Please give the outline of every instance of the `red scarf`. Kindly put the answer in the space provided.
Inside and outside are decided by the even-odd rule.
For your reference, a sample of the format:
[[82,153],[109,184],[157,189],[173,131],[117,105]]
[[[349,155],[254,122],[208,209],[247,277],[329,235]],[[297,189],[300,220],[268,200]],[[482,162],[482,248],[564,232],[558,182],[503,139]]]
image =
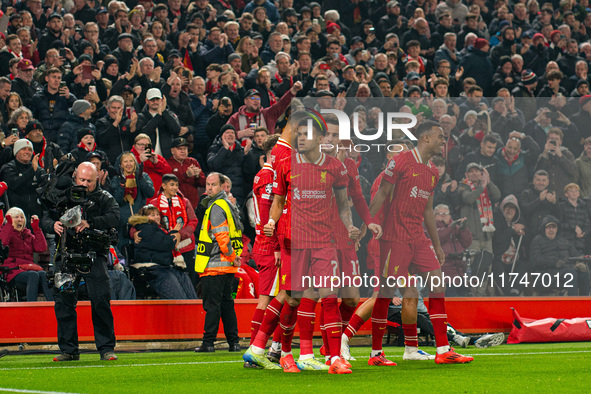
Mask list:
[[[493,219],[493,214],[492,205],[488,193],[487,188],[486,187],[482,193],[479,196],[477,200],[476,200],[483,232],[494,232],[495,230]],[[463,183],[469,186],[472,191],[476,190],[476,186],[467,178],[463,180]]]
[[206,92],[209,94],[215,93],[219,91],[220,90],[220,86],[219,82],[214,85],[209,79],[206,84]]
[[162,215],[161,224],[167,231],[171,231],[176,225],[179,218],[182,222],[183,228],[188,223],[188,219],[185,205],[183,199],[177,195],[173,196],[170,200],[170,204],[164,193],[161,193],[157,202],[157,207]]
[[510,158],[506,155],[506,151],[504,147],[502,150],[502,154],[503,158],[507,161],[508,165],[510,166],[516,161],[519,156],[519,153],[512,158]]
[[268,91],[270,106],[273,106],[277,101],[276,97],[272,91],[268,90],[267,93]]
[[88,152],[93,152],[96,148],[96,141],[94,144],[92,148],[93,149],[89,149],[86,144],[82,143],[84,142],[79,142],[78,147],[81,148],[82,148]]
[[[283,83],[283,79],[280,75],[279,72],[276,72],[275,77],[277,81],[281,84]],[[293,78],[294,77],[290,76],[290,88],[293,87]]]
[[45,137],[43,137],[43,144],[42,149],[39,155],[39,165],[40,167],[45,169],[44,164],[45,166],[44,160],[44,156],[46,151],[46,147],[47,145]]
[[22,52],[19,54],[18,54],[10,49],[8,49],[8,52],[11,54],[16,58],[22,58],[23,56],[22,57]]

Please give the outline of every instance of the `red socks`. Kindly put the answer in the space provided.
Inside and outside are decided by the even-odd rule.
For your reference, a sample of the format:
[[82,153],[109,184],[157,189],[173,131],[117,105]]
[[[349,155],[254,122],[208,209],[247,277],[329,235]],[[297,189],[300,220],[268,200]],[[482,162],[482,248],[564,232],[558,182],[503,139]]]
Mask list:
[[282,337],[283,331],[280,325],[278,324],[275,329],[273,335],[273,342],[281,343],[281,339]]
[[250,346],[254,342],[254,338],[255,339],[260,327],[265,314],[265,310],[256,308],[253,317],[251,321],[251,333]]
[[382,350],[383,337],[385,333],[385,329],[387,325],[387,319],[388,309],[390,302],[390,298],[383,298],[377,297],[372,313],[371,317],[372,325],[372,350],[377,351]]
[[429,297],[429,311],[430,319],[433,325],[436,343],[436,347],[447,346],[449,345],[447,335],[447,316],[445,312],[445,302],[444,293],[431,293]]
[[324,305],[322,305],[319,317],[319,321],[322,337],[323,342],[325,350],[325,355],[329,355],[330,353],[330,348],[326,331],[324,323]]
[[291,352],[292,342],[294,331],[295,325],[297,321],[297,311],[298,307],[292,307],[286,303],[283,308],[281,312],[280,319],[280,324],[284,334],[281,339],[282,347],[282,352],[288,353]]
[[260,348],[265,349],[268,340],[271,335],[276,328],[279,322],[282,309],[284,307],[275,297],[267,307],[265,311],[264,317],[261,324],[257,334],[251,344],[255,346]]
[[343,330],[347,327],[349,323],[351,318],[356,310],[357,306],[353,307],[347,305],[343,302],[341,302],[339,306],[339,310],[341,315],[342,323],[342,328]]
[[353,314],[348,325],[344,331],[345,335],[350,339],[352,338],[363,325],[366,322],[362,318],[355,314]]
[[402,324],[402,326],[405,338],[405,346],[412,347],[418,347],[418,338],[417,325],[416,323],[414,324]]
[[334,357],[340,357],[341,341],[342,330],[341,323],[341,317],[338,306],[338,302],[336,297],[322,299],[322,305],[324,308],[324,316],[326,333],[328,340],[331,358]]
[[300,336],[300,355],[313,355],[313,335],[315,319],[315,308],[318,301],[311,299],[303,298],[299,306],[297,313],[297,320]]

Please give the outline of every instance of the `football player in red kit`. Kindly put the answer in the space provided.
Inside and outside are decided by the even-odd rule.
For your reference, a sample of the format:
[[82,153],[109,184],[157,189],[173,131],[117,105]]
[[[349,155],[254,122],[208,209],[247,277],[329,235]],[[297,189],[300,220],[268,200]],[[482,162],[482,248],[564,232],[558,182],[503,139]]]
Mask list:
[[[353,224],[346,193],[347,177],[347,170],[340,161],[325,154],[320,151],[320,144],[326,132],[326,126],[322,117],[312,111],[308,111],[308,118],[293,126],[297,142],[297,153],[291,157],[291,166],[285,165],[285,158],[279,166],[273,190],[275,197],[271,210],[269,223],[265,227],[265,233],[272,233],[274,229],[274,221],[281,215],[283,197],[291,191],[292,271],[291,291],[281,314],[281,323],[286,332],[282,339],[282,353],[281,364],[286,372],[297,372],[301,369],[326,369],[325,365],[312,357],[299,360],[297,366],[291,353],[291,341],[293,334],[290,330],[299,318],[295,312],[299,304],[314,298],[314,288],[318,288],[318,292],[322,300],[326,328],[331,356],[329,373],[338,374],[351,374],[350,364],[340,357],[341,319],[337,299],[338,289],[332,288],[332,278],[340,275],[336,259],[336,252],[331,242],[332,222],[325,220],[331,215],[332,195],[335,194],[339,215],[348,232],[350,238],[356,239],[360,232]],[[311,312],[307,319],[315,319]]]
[[272,189],[275,173],[270,163],[271,151],[277,143],[280,135],[272,135],[267,137],[263,144],[263,148],[266,155],[266,161],[261,169],[254,178],[253,187],[253,199],[255,215],[256,236],[252,253],[259,272],[259,301],[251,322],[251,346],[255,339],[263,320],[266,309],[271,300],[279,294],[279,277],[280,249],[276,234],[268,238],[263,231],[263,227],[268,221],[269,213],[273,198]]
[[[342,299],[339,309],[341,314],[343,331],[348,325],[349,320],[353,315],[359,302],[359,288],[353,285],[355,277],[361,277],[359,261],[356,252],[355,240],[350,239],[347,231],[340,219],[335,203],[331,217],[333,221],[333,236],[334,244],[337,250],[337,259],[342,276],[343,283],[339,293]],[[339,124],[338,119],[334,114],[324,115],[327,125],[327,133],[321,148],[323,152],[342,161],[346,168],[348,178],[347,191],[358,214],[371,231],[375,233],[378,239],[382,234],[381,226],[373,222],[359,182],[359,175],[356,163],[350,158],[346,157],[347,147],[340,144],[350,144],[351,141],[340,141],[339,136]],[[320,315],[320,325],[322,330],[324,346],[324,353],[328,355],[326,332],[323,328],[324,324],[323,309]],[[352,359],[349,354],[347,359]]]
[[[439,179],[437,168],[428,160],[440,153],[445,142],[443,131],[437,123],[428,120],[420,124],[414,133],[418,141],[417,147],[407,152],[401,153],[389,162],[377,193],[370,205],[370,213],[375,214],[383,205],[384,209],[384,233],[380,241],[380,259],[381,287],[372,312],[372,351],[369,363],[379,365],[383,362],[382,342],[387,322],[388,307],[395,291],[391,278],[408,277],[410,272],[421,276],[430,290],[429,301],[429,312],[434,329],[437,351],[435,362],[439,364],[448,363],[467,363],[473,361],[472,357],[459,355],[449,345],[447,337],[447,316],[445,312],[445,292],[440,265],[445,262],[445,255],[441,248],[437,232],[433,210],[433,191]],[[416,325],[413,332],[409,329],[405,331],[405,336],[417,338]],[[423,227],[423,221],[431,239],[426,237]],[[405,293],[408,288],[401,288],[404,297],[413,295]],[[418,352],[418,340],[416,346]]]

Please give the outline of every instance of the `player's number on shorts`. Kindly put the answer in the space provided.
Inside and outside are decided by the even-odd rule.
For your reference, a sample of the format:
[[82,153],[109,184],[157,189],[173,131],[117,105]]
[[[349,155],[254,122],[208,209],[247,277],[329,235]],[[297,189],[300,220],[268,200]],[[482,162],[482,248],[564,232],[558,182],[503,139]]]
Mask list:
[[352,275],[357,276],[355,275],[360,275],[359,265],[359,261],[357,260],[358,261],[351,260],[352,268]]
[[333,268],[333,277],[337,277],[338,275],[338,262],[334,260],[330,262]]

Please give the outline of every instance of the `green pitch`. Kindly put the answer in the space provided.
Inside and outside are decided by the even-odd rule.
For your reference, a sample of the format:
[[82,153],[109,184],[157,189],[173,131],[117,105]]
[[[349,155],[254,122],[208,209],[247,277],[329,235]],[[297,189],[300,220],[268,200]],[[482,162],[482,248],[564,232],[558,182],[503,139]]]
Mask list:
[[[396,367],[367,367],[369,348],[351,348],[351,352],[358,360],[352,362],[354,374],[343,376],[329,375],[325,372],[302,372],[298,374],[285,374],[281,370],[271,371],[244,369],[239,355],[220,350],[213,354],[199,354],[190,352],[134,353],[119,353],[119,361],[100,362],[98,354],[82,354],[80,362],[52,363],[52,355],[10,355],[0,359],[0,392],[26,392],[30,393],[51,392],[104,393],[170,393],[215,392],[220,393],[247,392],[255,393],[268,392],[298,392],[363,393],[386,392],[393,390],[405,392],[551,392],[588,392],[591,379],[591,343],[562,343],[554,344],[503,345],[485,349],[456,349],[461,353],[474,356],[476,361],[466,365],[437,365],[432,361],[402,361],[403,348],[384,347],[389,358],[398,363]],[[422,348],[434,354],[435,348]]]

